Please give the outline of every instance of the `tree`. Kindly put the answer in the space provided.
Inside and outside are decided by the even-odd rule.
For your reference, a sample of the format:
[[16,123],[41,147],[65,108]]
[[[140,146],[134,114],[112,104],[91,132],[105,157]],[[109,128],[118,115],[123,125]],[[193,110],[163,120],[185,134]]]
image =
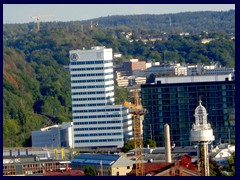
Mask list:
[[156,147],[157,146],[157,142],[153,140],[149,139],[146,139],[144,142],[144,147],[148,147],[149,144],[149,147]]
[[152,74],[154,73],[150,74],[147,78],[146,83],[155,83],[156,74]]
[[125,88],[119,88],[115,87],[114,89],[115,93],[115,103],[123,103],[125,99],[126,100],[129,100],[130,96],[131,96],[129,90]]
[[134,149],[134,140],[130,140],[126,142],[122,148],[122,152],[126,153],[127,152],[130,150]]
[[229,169],[230,175],[233,176],[235,175],[235,153],[234,151],[228,159],[229,167]]
[[94,166],[86,166],[85,170],[84,171],[85,175],[88,176],[96,176],[96,172],[93,167]]

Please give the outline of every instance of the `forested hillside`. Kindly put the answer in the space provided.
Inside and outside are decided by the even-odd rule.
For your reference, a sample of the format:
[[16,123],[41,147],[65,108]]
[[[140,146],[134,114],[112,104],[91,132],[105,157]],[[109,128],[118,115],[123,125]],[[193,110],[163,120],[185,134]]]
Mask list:
[[[201,62],[208,65],[213,60],[219,62],[222,66],[231,67],[235,67],[235,41],[229,37],[229,33],[234,25],[234,19],[229,18],[236,11],[230,12],[221,12],[222,16],[222,25],[233,22],[222,31],[223,28],[212,30],[208,29],[208,33],[199,31],[199,33],[187,36],[179,36],[179,33],[173,32],[162,33],[162,29],[149,29],[143,24],[151,22],[152,26],[158,23],[152,16],[144,15],[140,19],[143,25],[137,25],[136,16],[128,16],[129,22],[110,27],[99,20],[99,26],[95,25],[91,28],[87,22],[50,22],[41,24],[41,30],[37,32],[35,23],[21,24],[5,24],[3,27],[3,108],[4,112],[3,131],[3,142],[5,147],[16,146],[31,146],[31,131],[53,124],[60,123],[66,121],[71,121],[71,105],[70,82],[70,74],[63,66],[69,64],[69,59],[68,54],[70,50],[84,48],[88,49],[92,46],[104,45],[108,48],[112,48],[114,53],[121,53],[123,57],[114,60],[114,64],[120,64],[124,59],[131,58],[138,58],[142,60],[154,59],[162,63],[171,61],[189,63],[191,64]],[[207,16],[202,13],[206,21],[205,27],[211,27],[216,15],[212,14],[212,22],[210,12],[206,12]],[[153,42],[144,42],[140,39],[145,36],[150,38],[158,36],[160,40]],[[121,103],[124,92],[117,91],[116,95],[117,103]],[[206,44],[201,43],[202,38],[212,38],[213,40]],[[123,32],[132,32],[131,41],[125,36]],[[114,21],[121,23],[120,16],[113,16]],[[195,16],[199,18],[199,14],[189,13],[189,19]],[[174,13],[171,17],[174,27]],[[107,18],[105,23],[110,23]],[[195,31],[199,30],[196,25]],[[184,26],[180,26],[186,31]]]
[[[159,30],[163,32],[189,32],[192,34],[197,34],[203,31],[219,32],[230,33],[235,33],[235,10],[231,10],[227,12],[218,11],[220,12],[205,11],[203,12],[185,12],[173,14],[153,15],[141,15],[111,16],[98,18],[90,20],[95,24],[96,24],[100,27],[108,27],[125,26],[136,30],[138,29]],[[88,25],[89,20],[87,21],[82,21]]]

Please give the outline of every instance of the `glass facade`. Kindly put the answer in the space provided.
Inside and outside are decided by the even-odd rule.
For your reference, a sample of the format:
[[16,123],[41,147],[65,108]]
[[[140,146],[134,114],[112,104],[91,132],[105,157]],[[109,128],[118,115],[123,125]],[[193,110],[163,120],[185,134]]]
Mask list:
[[202,103],[207,110],[208,114],[207,118],[212,127],[215,138],[214,144],[231,142],[235,141],[235,81],[217,81],[215,82],[202,82],[180,83],[162,84],[159,82],[156,84],[147,84],[141,85],[141,94],[143,107],[147,110],[143,123],[143,135],[144,139],[152,139],[156,141],[158,146],[164,146],[164,125],[168,122],[170,129],[171,143],[175,143],[178,146],[189,146],[193,144],[189,141],[190,135],[190,131],[195,120],[194,113],[195,110],[198,105],[199,98],[201,97]]

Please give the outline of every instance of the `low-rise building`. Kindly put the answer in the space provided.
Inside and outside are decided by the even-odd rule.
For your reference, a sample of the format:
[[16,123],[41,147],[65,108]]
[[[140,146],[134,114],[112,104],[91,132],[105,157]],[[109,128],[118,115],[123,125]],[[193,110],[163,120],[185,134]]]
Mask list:
[[47,127],[41,129],[36,131],[32,131],[32,147],[68,147],[72,148],[73,144],[73,128],[72,130],[73,123],[71,122],[67,122],[69,123],[64,123],[61,125],[55,125]]
[[219,145],[212,149],[210,153],[209,154],[209,155],[213,161],[215,161],[218,165],[223,166],[228,166],[228,158],[233,154],[231,153],[235,152],[235,145],[223,144],[219,144]]
[[[144,176],[199,176],[198,170],[197,168],[197,164],[192,162],[192,158],[188,155],[182,155],[179,160],[175,158],[174,162],[170,163],[164,162],[152,162],[144,163],[143,166],[143,171]],[[130,176],[134,176],[136,171],[135,166],[134,166],[131,172],[126,175]]]
[[19,156],[3,156],[3,176],[34,176],[32,175],[42,176],[45,172],[50,171],[52,171],[65,170],[68,165],[71,161],[63,160],[59,160],[48,158],[41,158],[35,155],[21,155]]
[[132,170],[133,165],[133,161],[127,158],[123,155],[122,156],[117,154],[91,154],[85,153],[87,154],[81,154],[74,157],[71,161],[70,167],[73,169],[85,170],[86,166],[92,166],[95,170],[100,176],[124,176]]

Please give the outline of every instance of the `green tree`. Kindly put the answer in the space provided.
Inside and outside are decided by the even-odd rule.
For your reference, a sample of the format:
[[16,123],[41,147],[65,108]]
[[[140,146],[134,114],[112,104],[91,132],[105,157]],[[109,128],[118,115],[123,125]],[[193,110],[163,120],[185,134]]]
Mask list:
[[214,161],[211,157],[209,160],[209,164],[210,176],[221,176],[221,171],[219,167],[216,162],[217,161]]
[[96,176],[96,172],[93,167],[94,166],[86,166],[85,170],[84,171],[85,175],[88,176]]
[[229,172],[231,176],[235,176],[235,153],[234,151],[228,159],[229,167]]
[[129,100],[129,99],[131,95],[128,89],[124,88],[119,88],[115,87],[114,89],[115,93],[115,103],[121,103],[121,105],[124,101],[125,100]]
[[125,144],[124,142],[124,146],[122,148],[122,152],[126,153],[127,152],[130,150],[134,149],[134,140],[131,140],[127,141]]
[[144,147],[148,147],[149,144],[149,147],[156,147],[157,146],[157,142],[153,140],[149,139],[146,139],[144,142]]

